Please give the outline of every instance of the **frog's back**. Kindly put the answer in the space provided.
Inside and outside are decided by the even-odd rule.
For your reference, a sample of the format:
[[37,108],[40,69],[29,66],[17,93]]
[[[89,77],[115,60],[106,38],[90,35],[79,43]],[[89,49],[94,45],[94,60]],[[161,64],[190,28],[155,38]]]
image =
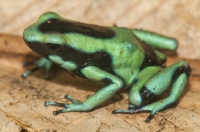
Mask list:
[[115,36],[109,44],[109,41],[105,46],[105,51],[107,51],[110,55],[112,59],[112,67],[115,75],[119,77],[124,81],[125,85],[129,85],[137,74],[138,74],[141,69],[141,67],[145,58],[145,54],[142,45],[141,45],[139,40],[133,33],[130,29],[121,27],[111,27],[111,29],[115,32]]
[[159,66],[163,64],[166,60],[160,60],[157,55],[155,49],[139,39],[130,29],[121,27],[111,27],[111,29],[115,32],[115,36],[110,43],[109,43],[105,45],[105,51],[109,51],[108,52],[112,58],[112,66],[115,74],[123,80],[126,86],[129,86],[132,82],[137,74],[144,68],[148,66],[159,65]]
[[[95,26],[91,29],[90,25],[88,28],[88,34],[81,35],[83,34],[79,32],[75,32],[68,34],[66,34],[66,38],[69,38],[68,42],[70,46],[77,50],[76,54],[73,54],[73,58],[71,58],[73,61],[78,62],[80,69],[84,67],[91,66],[99,67],[103,70],[115,75],[124,80],[125,84],[130,84],[131,82],[141,69],[141,67],[145,57],[145,54],[143,48],[140,43],[139,39],[135,36],[131,30],[127,28],[115,27],[102,27],[93,25]],[[77,70],[75,74],[79,74],[79,70]],[[92,37],[89,33],[90,31],[93,35]],[[94,35],[95,33],[99,34],[95,37]]]

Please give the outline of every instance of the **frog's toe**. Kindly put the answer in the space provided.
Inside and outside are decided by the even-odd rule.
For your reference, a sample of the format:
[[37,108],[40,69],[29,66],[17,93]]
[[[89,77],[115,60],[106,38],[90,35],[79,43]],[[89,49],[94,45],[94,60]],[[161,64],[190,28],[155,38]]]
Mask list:
[[[30,70],[25,71],[21,76],[21,77],[25,79],[26,78],[31,74],[36,71],[42,68],[36,67]],[[48,70],[45,74],[44,78],[47,80],[49,80],[50,79],[49,74]]]
[[147,110],[142,109],[143,107],[140,108],[130,109],[130,113],[136,113],[149,111]]
[[132,114],[141,112],[145,112],[149,111],[152,113],[146,118],[145,122],[148,123],[152,118],[153,120],[153,116],[154,116],[156,112],[152,112],[154,111],[144,109],[144,107],[142,107],[140,108],[131,109],[125,110],[119,110],[121,109],[113,110],[112,113],[115,114],[121,113],[126,114]]
[[25,72],[20,76],[24,79],[27,78],[29,74],[30,76],[31,72],[30,70],[29,70]]
[[69,100],[73,103],[80,103],[80,101],[73,98],[71,95],[67,94],[66,96],[65,94],[65,98]]
[[115,114],[120,113],[119,110],[113,110],[112,113]]
[[129,108],[125,110],[117,109],[112,111],[113,114],[122,113],[126,113],[131,114],[132,112],[132,110],[136,110],[139,109],[135,107],[135,106],[131,104],[127,107]]
[[153,120],[154,115],[150,114],[146,119],[145,122],[148,123],[149,123],[152,118]]
[[128,109],[135,109],[136,107],[134,105],[130,104],[128,107]]
[[34,68],[25,72],[20,76],[25,79],[26,78],[32,73],[35,71],[39,70],[39,68],[37,67]]
[[88,111],[88,107],[83,105],[83,103],[81,102],[79,102],[68,104],[61,103],[49,101],[45,101],[44,106],[52,106],[63,107],[65,108],[60,110],[54,111],[53,110],[53,114],[56,115],[61,114],[59,113],[72,112],[77,112],[84,111]]
[[51,79],[50,78],[49,75],[49,71],[52,65],[52,62],[49,61],[43,58],[40,59],[35,61],[29,62],[23,62],[23,66],[26,67],[26,66],[35,65],[36,67],[23,73],[21,76],[23,77],[21,78],[26,78],[31,74],[36,71],[42,68],[44,68],[46,72],[45,73],[45,77],[43,77],[47,80]]
[[61,113],[76,111],[83,111],[85,110],[84,107],[83,103],[75,99],[71,96],[68,94],[64,96],[66,97],[65,98],[71,101],[73,103],[69,104],[61,103],[50,101],[45,101],[44,106],[52,106],[61,107],[65,108],[65,109],[54,111],[53,112],[54,115],[57,115]]
[[153,118],[156,113],[157,112],[159,111],[149,109],[149,108],[144,106],[144,107],[132,109],[130,110],[133,115],[133,113],[146,112],[151,112],[149,116],[147,117],[145,121],[146,123],[150,122],[151,118],[152,120]]
[[53,114],[56,116],[61,113],[63,113],[62,110],[56,110],[58,111],[53,111]]
[[65,109],[54,111],[53,112],[54,115],[56,116],[61,113],[69,112],[73,112],[73,109],[72,111],[73,107],[72,109],[68,108],[65,108]]
[[131,110],[125,110],[117,109],[112,111],[113,114],[124,113],[131,113]]
[[50,101],[45,101],[44,106],[51,106],[64,107],[66,108],[67,106],[67,104],[61,103]]

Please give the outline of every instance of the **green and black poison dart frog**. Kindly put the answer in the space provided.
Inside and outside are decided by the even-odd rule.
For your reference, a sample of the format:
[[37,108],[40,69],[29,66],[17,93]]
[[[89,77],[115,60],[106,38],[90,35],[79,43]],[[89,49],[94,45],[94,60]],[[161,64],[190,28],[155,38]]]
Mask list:
[[[173,64],[168,67],[164,67],[166,60],[166,56],[156,49],[175,50],[177,47],[177,42],[175,39],[167,37],[144,30],[132,29],[121,27],[106,27],[88,24],[65,19],[53,12],[47,12],[40,16],[38,20],[24,30],[23,35],[24,40],[31,49],[40,55],[45,58],[35,62],[38,68],[44,66],[48,70],[50,67],[52,62],[56,63],[65,69],[80,77],[105,83],[105,86],[98,91],[93,95],[89,97],[83,102],[73,99],[70,95],[66,95],[65,98],[70,100],[72,104],[67,104],[50,101],[45,101],[45,106],[52,106],[65,107],[61,110],[53,111],[54,115],[66,112],[85,111],[89,111],[93,109],[98,105],[104,102],[110,98],[119,90],[123,88],[130,88],[129,97],[130,104],[127,110],[114,110],[113,113],[136,113],[145,111],[149,111],[151,113],[144,122],[149,122],[157,112],[176,102],[179,98],[185,87],[192,69],[185,60],[182,60]],[[171,91],[168,97],[156,102],[151,102],[154,98],[160,95],[170,88],[171,86]],[[24,77],[31,73],[31,70],[23,74]]]

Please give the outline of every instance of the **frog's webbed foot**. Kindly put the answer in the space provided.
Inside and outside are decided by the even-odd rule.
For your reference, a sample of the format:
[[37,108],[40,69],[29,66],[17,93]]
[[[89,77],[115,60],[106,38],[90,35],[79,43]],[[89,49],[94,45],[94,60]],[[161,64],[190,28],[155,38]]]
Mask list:
[[23,77],[21,78],[26,78],[32,73],[42,68],[45,68],[45,72],[46,70],[45,75],[45,79],[49,79],[50,78],[49,75],[49,71],[52,65],[52,64],[53,63],[48,60],[44,58],[39,58],[41,59],[31,62],[23,62],[23,66],[25,67],[31,65],[35,65],[36,67],[30,70],[28,70],[21,75]]
[[84,107],[82,102],[79,101],[73,98],[73,97],[68,94],[64,96],[66,97],[65,98],[71,101],[73,103],[69,104],[61,103],[50,101],[45,101],[44,106],[51,106],[64,107],[65,109],[54,111],[53,112],[54,115],[59,115],[57,114],[73,111],[85,111],[81,109]]

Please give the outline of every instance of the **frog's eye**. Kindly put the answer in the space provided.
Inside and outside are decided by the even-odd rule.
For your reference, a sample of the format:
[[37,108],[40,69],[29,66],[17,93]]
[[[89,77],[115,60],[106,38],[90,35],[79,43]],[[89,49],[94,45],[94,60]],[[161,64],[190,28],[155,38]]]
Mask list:
[[66,42],[64,36],[62,34],[55,32],[51,33],[48,33],[44,36],[43,41],[45,49],[51,54],[62,54],[62,53],[64,50]]
[[62,53],[62,52],[64,48],[64,46],[59,44],[50,43],[46,43],[48,44],[45,44],[46,50],[50,52],[51,53],[58,54]]

